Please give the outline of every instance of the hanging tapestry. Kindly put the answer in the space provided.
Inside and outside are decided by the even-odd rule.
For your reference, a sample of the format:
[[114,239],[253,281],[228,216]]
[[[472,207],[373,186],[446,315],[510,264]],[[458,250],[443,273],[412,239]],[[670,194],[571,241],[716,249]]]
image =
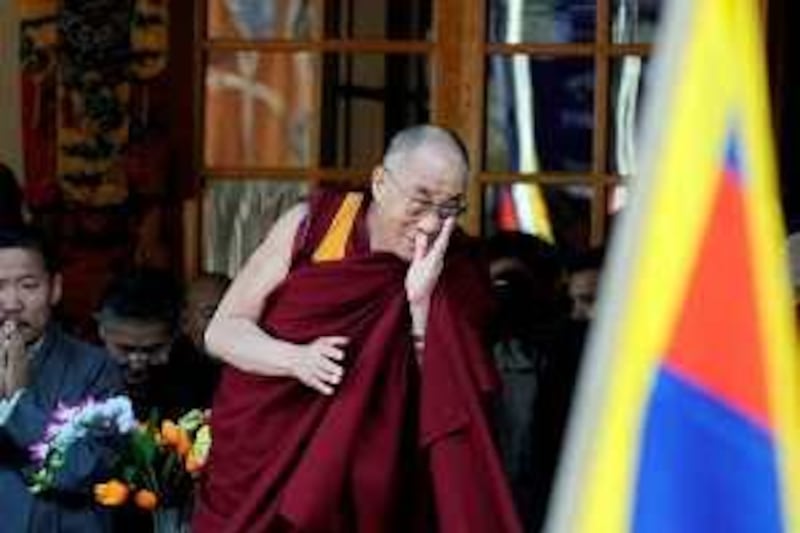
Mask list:
[[[152,129],[152,116],[165,114],[166,91],[159,90],[156,103],[150,95],[153,84],[164,88],[165,80],[160,75],[165,69],[167,54],[167,0],[20,0],[22,46],[23,130],[26,169],[32,204],[46,204],[63,200],[65,205],[94,207],[120,204],[127,199],[132,182],[148,183],[147,189],[162,189],[166,171],[164,140],[167,130],[166,123]],[[150,151],[150,147],[164,152],[163,157]]]
[[20,21],[20,48],[23,150],[27,202],[33,209],[42,210],[55,204],[60,196],[56,180],[56,120],[57,52],[58,38],[57,23],[60,4],[58,0],[22,0],[19,5]]
[[58,25],[61,37],[61,82],[59,87],[58,142],[59,147],[58,172],[66,201],[87,205],[107,205],[123,202],[127,195],[127,184],[118,161],[128,139],[130,88],[127,69],[130,55],[130,31],[133,9],[132,0],[64,0]]

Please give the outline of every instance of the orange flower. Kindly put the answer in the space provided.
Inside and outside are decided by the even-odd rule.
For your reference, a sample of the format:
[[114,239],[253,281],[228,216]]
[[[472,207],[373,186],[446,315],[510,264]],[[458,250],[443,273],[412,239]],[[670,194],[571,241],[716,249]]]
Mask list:
[[177,441],[174,445],[179,455],[184,456],[189,452],[192,446],[191,440],[187,432],[180,427],[178,433]]
[[162,424],[161,433],[165,444],[175,448],[179,455],[185,456],[191,448],[192,444],[188,432],[183,428],[169,420],[165,420]]
[[123,504],[128,498],[130,491],[129,487],[117,479],[113,479],[108,482],[95,485],[94,490],[95,500],[102,505],[107,506],[118,506]]
[[149,511],[155,509],[158,504],[158,499],[157,495],[153,492],[145,489],[141,489],[136,492],[134,497],[134,501],[137,506],[142,509]]
[[177,445],[179,438],[180,430],[179,426],[170,420],[163,420],[161,428],[161,435],[165,444],[172,445]]

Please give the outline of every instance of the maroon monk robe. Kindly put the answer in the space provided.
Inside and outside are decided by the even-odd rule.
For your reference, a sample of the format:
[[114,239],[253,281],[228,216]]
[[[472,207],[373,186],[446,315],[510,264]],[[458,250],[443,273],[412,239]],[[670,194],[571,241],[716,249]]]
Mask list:
[[418,369],[411,342],[409,317],[404,285],[407,264],[389,253],[369,253],[363,207],[344,260],[313,264],[307,260],[323,237],[342,196],[325,194],[312,201],[305,237],[288,276],[267,302],[260,325],[271,335],[291,342],[308,343],[321,336],[348,335],[345,378],[332,397],[323,396],[293,379],[260,377],[226,367],[212,412],[213,447],[199,496],[194,528],[197,533],[252,532],[389,533],[393,532],[500,533],[521,531],[483,413],[484,396],[496,383],[491,363],[483,351],[481,338],[488,298],[486,277],[469,255],[464,236],[454,235],[441,281],[433,296],[425,351]]

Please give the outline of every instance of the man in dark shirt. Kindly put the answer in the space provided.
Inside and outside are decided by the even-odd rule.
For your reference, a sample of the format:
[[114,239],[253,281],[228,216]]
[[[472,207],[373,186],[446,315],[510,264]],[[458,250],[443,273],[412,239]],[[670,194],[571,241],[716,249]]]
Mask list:
[[27,227],[0,229],[0,488],[0,529],[11,532],[66,532],[85,533],[110,531],[110,521],[106,511],[93,504],[92,489],[94,483],[107,479],[115,456],[113,437],[91,433],[71,446],[50,490],[35,496],[28,487],[27,477],[37,467],[31,461],[29,447],[42,438],[52,414],[59,404],[74,406],[89,398],[101,399],[122,393],[122,384],[117,366],[102,350],[82,343],[62,332],[52,320],[52,309],[61,297],[61,278],[38,233]]

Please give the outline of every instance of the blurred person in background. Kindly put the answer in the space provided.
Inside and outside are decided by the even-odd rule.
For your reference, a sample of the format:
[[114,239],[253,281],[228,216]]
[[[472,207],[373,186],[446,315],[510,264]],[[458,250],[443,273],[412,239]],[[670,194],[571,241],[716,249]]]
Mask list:
[[568,279],[568,293],[572,303],[570,316],[573,320],[581,322],[589,322],[594,318],[595,310],[595,305],[605,253],[603,248],[597,247],[573,255],[566,263]]
[[170,355],[179,332],[179,322],[182,299],[180,285],[170,272],[151,268],[136,268],[115,277],[106,289],[95,316],[99,336],[108,351],[122,368],[127,392],[133,403],[136,414],[140,420],[145,419],[155,410],[163,417],[173,417],[192,407],[190,390],[193,386],[193,374],[189,372],[184,373],[172,363]]
[[191,398],[185,400],[199,408],[206,408],[210,407],[219,379],[222,367],[221,361],[207,352],[204,334],[213,315],[230,283],[230,279],[227,275],[216,273],[201,273],[186,286],[180,321],[180,334],[176,340],[170,355],[172,365],[179,368],[185,368],[192,376]]
[[565,289],[565,275],[558,250],[551,244],[533,235],[516,232],[498,232],[487,241],[491,277],[496,303],[496,311],[493,321],[493,356],[504,386],[495,407],[495,425],[499,448],[511,486],[517,508],[527,532],[538,531],[545,509],[544,494],[549,475],[543,444],[552,432],[556,417],[543,415],[542,404],[548,380],[557,379],[556,370],[564,367],[564,361],[574,359],[566,350],[569,303]]

